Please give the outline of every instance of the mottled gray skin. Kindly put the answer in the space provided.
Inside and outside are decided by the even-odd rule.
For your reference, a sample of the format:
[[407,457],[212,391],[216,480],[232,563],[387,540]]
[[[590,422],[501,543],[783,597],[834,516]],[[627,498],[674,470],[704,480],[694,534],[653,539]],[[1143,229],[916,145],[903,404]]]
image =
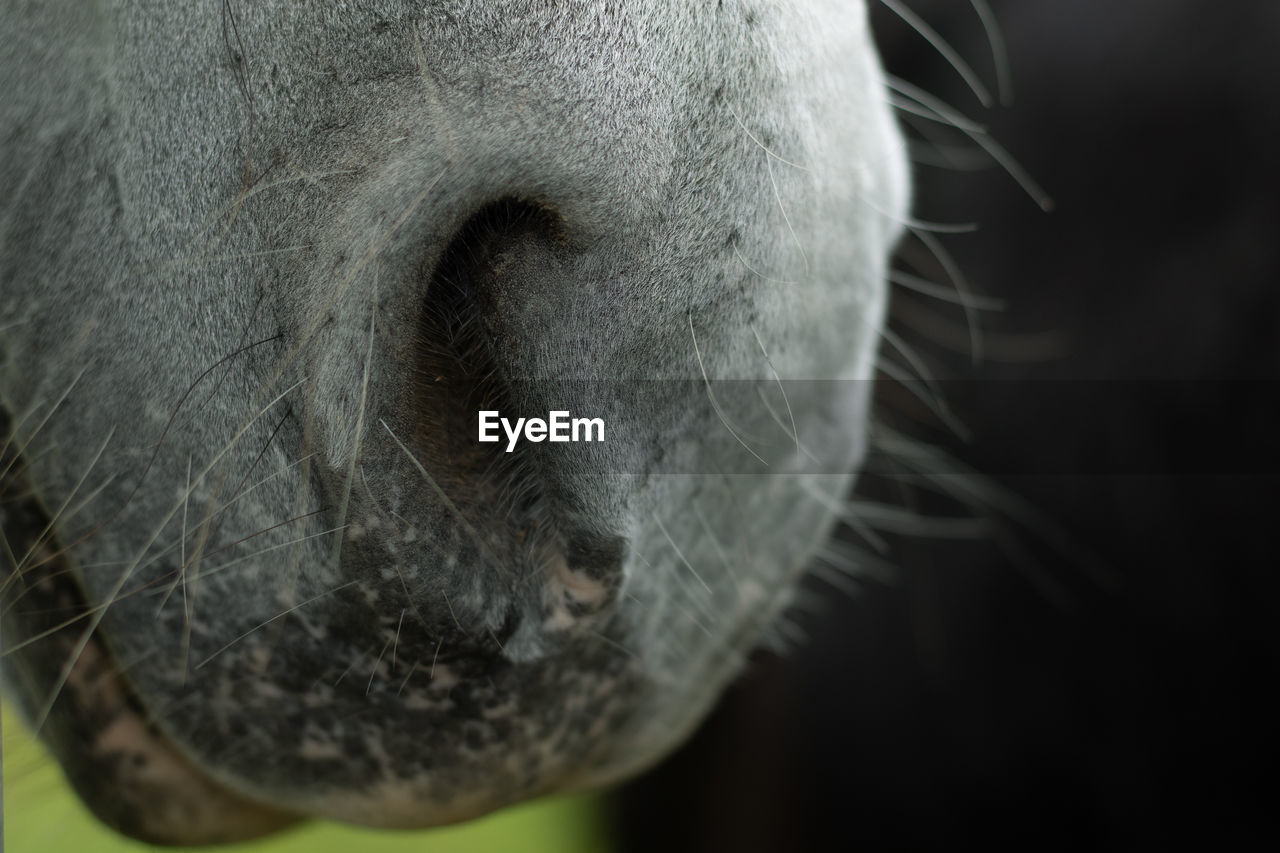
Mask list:
[[[907,203],[904,159],[859,1],[502,0],[223,3],[5,0],[0,6],[0,408],[9,421],[10,494],[1,515],[9,541],[4,621],[8,684],[92,807],[124,832],[171,844],[254,835],[302,814],[392,827],[457,821],[539,793],[607,784],[651,764],[688,734],[767,630],[811,554],[828,533],[864,447],[867,381],[848,381],[788,400],[802,446],[755,476],[717,475],[699,467],[709,440],[765,422],[764,406],[710,406],[704,379],[868,379],[885,304],[885,265]],[[533,445],[508,459],[470,441],[476,399],[534,416],[558,407],[606,417],[611,435],[603,445]],[[131,796],[123,765],[146,766],[157,748],[192,775]],[[83,665],[61,669],[77,650],[113,679],[111,714],[97,707]],[[30,604],[44,596],[83,597],[81,619],[62,627]],[[193,815],[211,785],[224,792],[233,818]]]

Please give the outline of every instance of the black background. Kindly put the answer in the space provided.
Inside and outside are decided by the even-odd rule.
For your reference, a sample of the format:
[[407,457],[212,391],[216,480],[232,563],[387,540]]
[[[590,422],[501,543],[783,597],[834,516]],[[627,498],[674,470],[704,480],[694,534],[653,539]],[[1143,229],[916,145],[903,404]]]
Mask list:
[[[1054,212],[1043,214],[1006,173],[917,167],[917,217],[980,223],[979,232],[941,237],[977,290],[1007,302],[1004,312],[982,314],[986,357],[974,367],[961,309],[895,287],[893,327],[943,379],[950,406],[975,437],[962,442],[915,413],[891,381],[881,385],[882,412],[897,428],[932,441],[1025,499],[1070,532],[1070,548],[1041,529],[1012,521],[981,541],[891,536],[894,577],[862,582],[853,596],[815,580],[808,589],[822,601],[792,614],[810,640],[782,658],[764,653],[690,745],[616,798],[614,817],[620,849],[628,851],[962,849],[976,844],[1071,849],[1142,849],[1190,841],[1225,849],[1271,849],[1277,839],[1276,744],[1280,619],[1276,619],[1280,385],[1280,3],[1174,0],[1014,0],[994,3],[1013,69],[1014,104],[983,110],[936,51],[874,1],[873,21],[888,69],[982,121],[1054,198]],[[952,42],[990,85],[995,78],[991,52],[975,12],[964,0],[914,0],[909,4]],[[902,502],[894,480],[870,476],[859,490],[874,499]],[[941,278],[909,238],[898,267]],[[954,508],[924,493],[908,499],[925,512],[949,514]],[[1068,382],[1070,406],[1054,406],[1053,382]],[[933,136],[931,161],[962,139]]]

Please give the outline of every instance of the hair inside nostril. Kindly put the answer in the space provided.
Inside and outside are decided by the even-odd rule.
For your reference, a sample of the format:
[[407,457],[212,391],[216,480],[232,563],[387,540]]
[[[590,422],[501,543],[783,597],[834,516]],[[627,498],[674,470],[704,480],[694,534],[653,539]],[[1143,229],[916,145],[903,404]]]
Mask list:
[[419,368],[427,382],[444,387],[461,406],[476,411],[501,394],[498,385],[520,366],[506,363],[495,351],[492,331],[496,316],[513,309],[502,296],[515,253],[532,242],[561,247],[566,241],[562,218],[549,206],[511,197],[488,203],[464,222],[431,268],[423,271],[425,289],[417,348],[420,358]]
[[489,502],[501,495],[513,495],[527,504],[531,490],[518,474],[520,460],[494,452],[494,447],[476,441],[476,417],[481,410],[510,411],[513,402],[510,384],[513,368],[497,351],[491,330],[491,314],[504,310],[493,283],[501,275],[511,248],[534,235],[556,240],[558,218],[547,209],[511,197],[486,204],[460,227],[431,270],[423,270],[425,289],[414,349],[417,355],[415,391],[408,419],[415,424],[415,440],[433,474],[457,503]]
[[552,245],[563,246],[568,242],[564,220],[549,203],[508,196],[483,205],[461,225],[437,261],[431,283],[433,287],[445,282],[461,283],[474,299],[476,285],[484,279],[501,276],[506,266],[508,249],[530,237]]
[[418,328],[416,378],[409,419],[414,423],[415,456],[448,502],[452,522],[483,539],[486,561],[492,565],[484,583],[496,593],[513,596],[520,623],[500,643],[504,655],[514,661],[531,661],[548,654],[613,607],[620,595],[629,543],[581,503],[563,481],[564,458],[547,452],[545,446],[521,444],[508,453],[503,445],[478,441],[477,420],[480,411],[529,412],[551,398],[559,399],[556,382],[535,382],[522,375],[518,357],[505,345],[513,327],[505,313],[519,312],[537,289],[521,271],[536,273],[548,255],[567,250],[560,217],[548,208],[513,198],[487,204],[460,228],[432,269],[423,271],[425,289]]

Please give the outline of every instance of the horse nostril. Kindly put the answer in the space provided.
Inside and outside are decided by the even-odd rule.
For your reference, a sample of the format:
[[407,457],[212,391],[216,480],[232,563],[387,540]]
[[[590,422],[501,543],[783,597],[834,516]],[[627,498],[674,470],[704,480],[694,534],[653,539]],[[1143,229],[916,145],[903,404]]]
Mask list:
[[507,363],[495,342],[493,314],[512,310],[494,284],[514,247],[528,239],[542,239],[551,222],[550,214],[516,199],[504,199],[485,205],[460,227],[431,269],[423,272],[426,285],[414,348],[417,358],[413,414],[419,446],[463,475],[497,464],[489,446],[476,442],[478,411],[507,409],[512,402],[509,383],[519,366]]
[[[464,499],[485,472],[499,473],[516,460],[494,453],[495,447],[477,442],[478,412],[510,410],[514,402],[510,381],[518,379],[520,367],[503,354],[494,319],[499,314],[518,310],[502,286],[514,253],[530,242],[562,241],[558,217],[547,209],[509,197],[485,205],[460,227],[431,270],[425,271],[426,289],[414,348],[417,357],[413,411],[418,446],[447,469],[445,474]],[[526,503],[530,496],[522,491]]]
[[477,421],[482,410],[532,418],[562,406],[556,379],[531,380],[519,351],[537,331],[521,327],[526,308],[546,296],[544,284],[557,276],[561,253],[569,252],[561,218],[548,208],[510,197],[486,205],[462,225],[429,272],[424,271],[426,286],[414,349],[416,356],[412,418],[416,454],[459,525],[485,538],[485,557],[496,564],[496,583],[521,599],[524,627],[502,643],[508,656],[537,657],[556,643],[551,639],[609,609],[620,594],[628,540],[613,533],[563,480],[563,467],[587,464],[571,450],[555,453],[540,445],[479,442]]
[[460,308],[464,301],[481,310],[496,308],[492,285],[511,273],[512,253],[523,245],[563,246],[567,241],[563,220],[550,206],[510,197],[485,204],[461,226],[437,261],[428,286],[428,306]]
[[[419,370],[427,386],[442,386],[458,409],[474,409],[471,404],[495,403],[502,396],[498,384],[517,376],[521,365],[505,363],[495,329],[497,317],[519,309],[509,292],[511,279],[517,276],[517,257],[523,249],[563,244],[565,240],[561,219],[551,209],[511,197],[486,204],[463,224],[425,277],[427,283],[418,340]],[[420,408],[429,420],[432,416],[430,401],[424,401]]]

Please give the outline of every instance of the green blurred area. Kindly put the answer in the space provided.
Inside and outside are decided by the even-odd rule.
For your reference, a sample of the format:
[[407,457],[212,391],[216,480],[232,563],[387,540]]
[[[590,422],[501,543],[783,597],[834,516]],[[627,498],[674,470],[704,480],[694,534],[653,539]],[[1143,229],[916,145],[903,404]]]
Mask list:
[[[232,853],[318,853],[358,851],[370,853],[404,853],[411,850],[432,853],[494,853],[501,850],[516,853],[609,853],[598,797],[591,796],[551,798],[506,809],[488,817],[459,826],[425,831],[369,830],[328,823],[311,822],[263,841],[202,849]],[[8,853],[67,853],[131,853],[167,849],[125,840],[101,826],[74,795],[54,762],[11,709],[3,708],[4,850]]]

